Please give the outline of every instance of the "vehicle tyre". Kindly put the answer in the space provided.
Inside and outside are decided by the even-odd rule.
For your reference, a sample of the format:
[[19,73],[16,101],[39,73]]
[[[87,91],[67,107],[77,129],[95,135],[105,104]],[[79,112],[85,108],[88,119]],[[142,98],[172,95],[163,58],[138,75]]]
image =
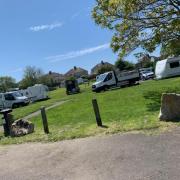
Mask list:
[[16,103],[12,105],[13,110],[14,108],[18,108],[19,106],[19,104],[16,104]]
[[104,86],[103,90],[106,91],[110,88],[108,86]]

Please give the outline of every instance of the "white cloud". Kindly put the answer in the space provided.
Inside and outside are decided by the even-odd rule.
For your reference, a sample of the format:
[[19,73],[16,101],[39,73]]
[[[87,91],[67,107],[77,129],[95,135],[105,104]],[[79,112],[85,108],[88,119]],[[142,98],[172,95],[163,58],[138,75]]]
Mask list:
[[59,22],[56,23],[48,24],[47,24],[35,26],[33,26],[29,28],[31,31],[36,32],[46,30],[53,30],[53,29],[61,27],[63,24]]
[[52,63],[62,61],[68,59],[70,59],[82,56],[93,53],[97,51],[108,49],[110,44],[108,43],[94,47],[84,49],[76,51],[72,51],[65,54],[61,54],[59,55],[46,57],[47,60]]

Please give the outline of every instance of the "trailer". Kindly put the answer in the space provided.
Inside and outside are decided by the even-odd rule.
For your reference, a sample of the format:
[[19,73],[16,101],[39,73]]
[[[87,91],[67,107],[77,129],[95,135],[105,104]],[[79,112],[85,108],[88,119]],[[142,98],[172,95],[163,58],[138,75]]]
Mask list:
[[134,85],[138,83],[140,79],[140,75],[138,70],[128,71],[121,71],[115,70],[117,71],[113,71],[107,72],[103,74],[98,75],[98,76],[95,83],[93,83],[92,87],[92,91],[97,92],[99,92],[103,90],[107,90],[111,88],[117,87],[121,87],[125,86]]
[[157,79],[169,78],[170,77],[180,76],[180,55],[179,57],[169,58],[162,60],[158,61],[156,64],[155,72],[156,78]]
[[29,87],[28,88],[23,90],[19,90],[19,92],[23,95],[28,97],[30,101],[34,102],[40,100],[48,99],[48,94],[49,90],[47,86],[42,84],[36,84],[36,85]]

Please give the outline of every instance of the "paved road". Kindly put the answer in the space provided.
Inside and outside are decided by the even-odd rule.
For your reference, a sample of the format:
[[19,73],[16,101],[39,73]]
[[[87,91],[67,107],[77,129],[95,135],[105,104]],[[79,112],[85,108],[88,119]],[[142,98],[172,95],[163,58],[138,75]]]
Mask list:
[[171,132],[156,136],[149,136],[141,134],[129,134],[87,138],[54,143],[42,144],[41,143],[16,145],[0,147],[0,179],[3,180],[64,180],[140,180],[180,180],[180,127]]

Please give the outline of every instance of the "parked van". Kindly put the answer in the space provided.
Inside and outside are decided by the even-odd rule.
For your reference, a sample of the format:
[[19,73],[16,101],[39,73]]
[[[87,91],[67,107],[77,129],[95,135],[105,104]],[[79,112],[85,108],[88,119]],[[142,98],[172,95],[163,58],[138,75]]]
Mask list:
[[129,85],[134,85],[138,83],[140,79],[140,75],[138,70],[134,70],[132,71],[113,71],[107,72],[103,74],[98,75],[96,78],[96,82],[92,84],[92,91],[96,92],[100,92],[101,91],[111,89],[109,88],[121,87]]
[[169,77],[179,76],[180,74],[180,56],[178,57],[170,58],[163,60],[157,62],[156,65],[155,71],[156,79],[168,78]]
[[22,96],[19,92],[15,91],[14,92],[0,93],[0,109],[11,108],[13,108],[18,107],[22,105],[26,105],[29,104],[29,101],[27,97],[26,96]]
[[48,94],[49,90],[47,86],[42,84],[36,84],[36,85],[29,87],[28,88],[24,90],[20,90],[19,92],[24,96],[27,96],[28,97],[30,101],[34,102],[35,101],[46,99],[48,98]]

